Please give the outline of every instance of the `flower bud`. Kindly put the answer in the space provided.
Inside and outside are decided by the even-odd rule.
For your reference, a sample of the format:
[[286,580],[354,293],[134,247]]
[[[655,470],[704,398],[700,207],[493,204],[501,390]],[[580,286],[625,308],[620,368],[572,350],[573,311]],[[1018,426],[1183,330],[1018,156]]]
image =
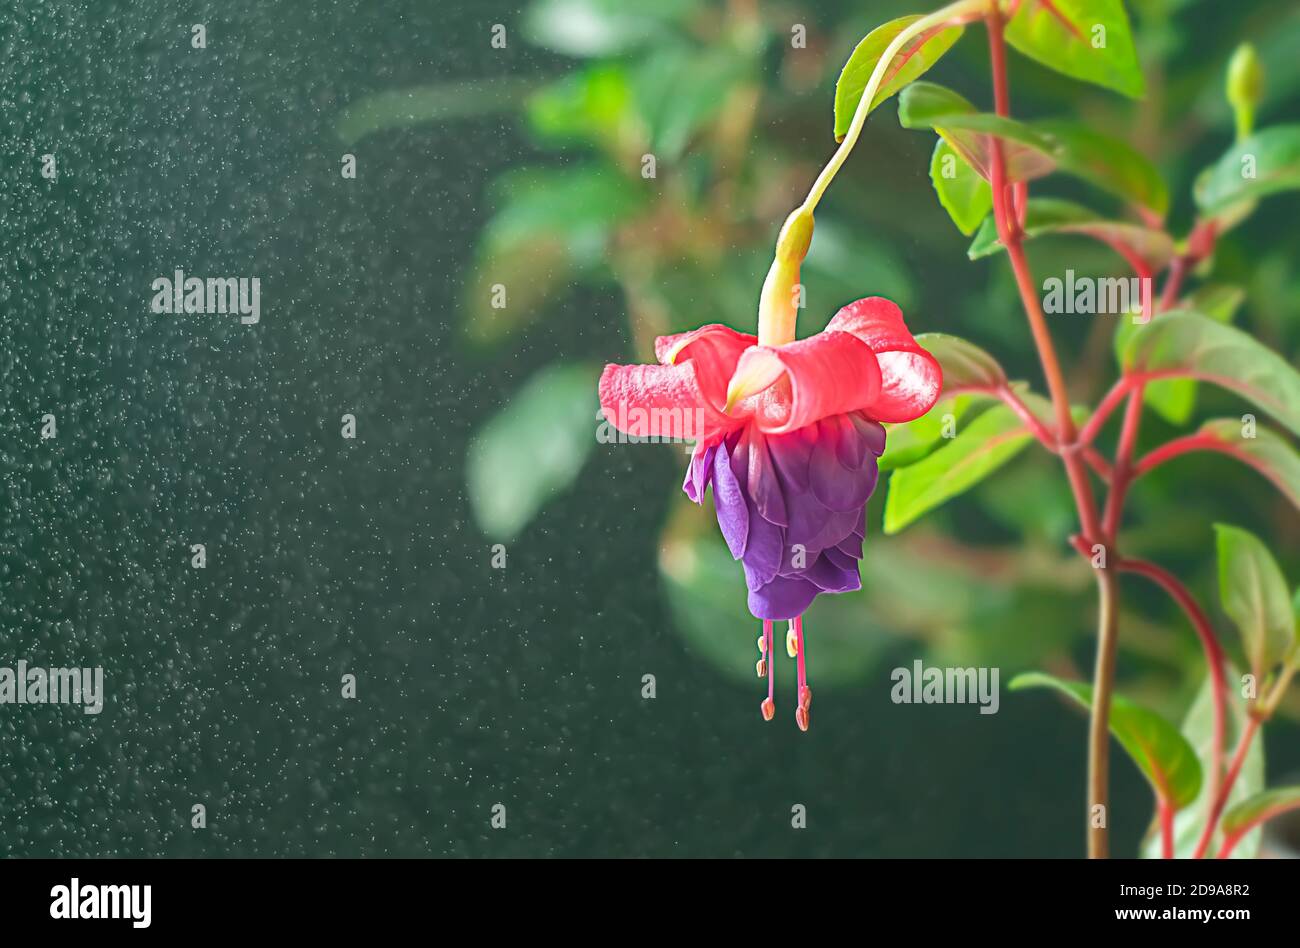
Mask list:
[[1255,49],[1251,43],[1242,43],[1237,48],[1229,62],[1226,85],[1226,96],[1234,111],[1237,128],[1237,136],[1239,140],[1248,136],[1252,130],[1255,110],[1263,98],[1264,86],[1263,69]]

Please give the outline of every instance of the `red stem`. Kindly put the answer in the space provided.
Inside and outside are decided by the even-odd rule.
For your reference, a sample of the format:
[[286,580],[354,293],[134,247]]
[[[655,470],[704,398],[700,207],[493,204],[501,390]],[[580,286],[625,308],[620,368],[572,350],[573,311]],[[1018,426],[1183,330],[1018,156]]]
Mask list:
[[1201,837],[1193,854],[1194,859],[1201,859],[1208,848],[1210,841],[1234,784],[1241,770],[1251,742],[1261,721],[1253,716],[1248,718],[1227,773],[1216,795]]
[[1236,846],[1248,831],[1253,828],[1256,823],[1253,823],[1240,830],[1236,833],[1225,837],[1224,841],[1217,856],[1218,859],[1226,859],[1230,858],[1231,853]]
[[1170,272],[1163,288],[1159,306],[1162,311],[1171,308],[1176,301],[1190,262],[1185,256],[1179,256],[1174,258],[1170,265]]
[[1277,485],[1283,492],[1290,496],[1290,489],[1267,464],[1236,446],[1213,435],[1198,433],[1175,439],[1154,449],[1139,460],[1132,470],[1132,480],[1140,477],[1156,467],[1179,456],[1197,451],[1208,451],[1223,454],[1250,466]]
[[1003,384],[991,389],[991,393],[1003,401],[1025,424],[1028,430],[1049,450],[1056,453],[1059,449],[1055,435],[1047,429],[1037,417],[1025,404],[1016,392],[1007,385]]
[[1162,859],[1174,859],[1174,810],[1165,797],[1161,795],[1157,801],[1157,808],[1162,840]]
[[1120,437],[1115,456],[1115,462],[1110,491],[1107,497],[1102,528],[1106,543],[1115,544],[1128,486],[1131,481],[1131,470],[1132,458],[1140,425],[1143,405],[1143,386],[1138,385],[1131,391],[1126,408]]
[[1133,479],[1138,478],[1161,464],[1184,454],[1200,450],[1209,450],[1227,454],[1239,459],[1245,460],[1222,441],[1212,436],[1200,434],[1193,434],[1174,439],[1154,449],[1140,459],[1133,467]]
[[1226,729],[1227,703],[1227,691],[1225,655],[1208,618],[1195,599],[1183,584],[1171,573],[1156,564],[1137,559],[1124,558],[1119,560],[1119,569],[1146,577],[1164,589],[1184,611],[1194,628],[1203,649],[1210,676],[1213,711],[1211,758],[1209,781],[1211,792],[1215,792],[1221,771]]
[[1090,446],[1082,449],[1082,455],[1084,459],[1105,482],[1109,482],[1112,477],[1112,469],[1110,465],[1102,455]]
[[1092,415],[1080,430],[1076,443],[1081,448],[1090,445],[1115,409],[1122,403],[1135,382],[1132,376],[1122,376],[1105,395]]
[[[1081,452],[1072,449],[1077,437],[1068,392],[1022,243],[1021,217],[1028,203],[1027,183],[1017,182],[1013,202],[1007,186],[1005,159],[1000,138],[990,136],[991,165],[990,178],[994,217],[1000,242],[1006,248],[1042,367],[1055,414],[1057,441],[1084,535],[1095,543],[1100,535],[1100,524],[1094,498]],[[1088,748],[1088,807],[1109,808],[1109,720],[1118,631],[1115,578],[1110,570],[1096,570],[1098,589],[1098,638]],[[996,114],[1005,117],[1010,115],[1002,11],[997,3],[991,4],[986,16]],[[1087,836],[1088,856],[1103,859],[1109,854],[1107,829],[1089,824]]]

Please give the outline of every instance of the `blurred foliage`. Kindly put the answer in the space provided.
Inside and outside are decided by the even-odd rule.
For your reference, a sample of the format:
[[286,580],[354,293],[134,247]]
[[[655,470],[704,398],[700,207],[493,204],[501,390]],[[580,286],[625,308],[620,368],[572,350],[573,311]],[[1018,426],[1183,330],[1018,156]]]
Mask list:
[[[610,361],[650,361],[654,337],[714,321],[752,332],[758,293],[780,222],[803,195],[835,141],[837,78],[865,35],[893,18],[927,11],[905,3],[800,5],[671,0],[640,6],[611,0],[537,0],[527,11],[527,41],[555,54],[554,70],[516,109],[534,148],[534,162],[505,174],[486,197],[492,209],[459,308],[467,354],[493,357],[533,343],[549,313],[591,302],[587,290],[617,294],[621,302],[565,323],[577,349],[584,320],[626,317],[627,343]],[[1242,188],[1232,176],[1234,116],[1224,94],[1226,64],[1240,40],[1252,40],[1266,81],[1254,112],[1256,144],[1284,157],[1296,149],[1295,128],[1276,125],[1300,111],[1300,11],[1287,1],[1224,5],[1201,0],[1138,0],[1127,5],[1134,26],[1132,55],[1099,73],[1087,60],[1049,61],[1055,22],[1021,22],[1008,34],[1015,127],[1031,175],[1066,170],[1036,183],[1028,251],[1037,275],[1127,276],[1123,259],[1093,239],[1134,238],[1158,266],[1173,250],[1147,222],[1124,213],[1123,198],[1169,214],[1169,232],[1185,234],[1198,208],[1232,226],[1189,284],[1187,302],[1249,361],[1267,346],[1285,369],[1300,344],[1300,246],[1294,194],[1257,205],[1259,197],[1295,183],[1270,180]],[[819,670],[828,685],[859,679],[901,634],[955,660],[1075,674],[1090,653],[1092,580],[1065,546],[1075,518],[1061,472],[1020,438],[983,463],[1003,468],[886,543],[879,539],[885,484],[871,504],[862,596],[822,597],[808,623],[828,652]],[[925,76],[947,86],[944,144],[901,129],[892,103],[874,111],[861,144],[822,207],[803,279],[808,293],[800,334],[815,333],[842,303],[874,293],[899,301],[914,332],[950,331],[996,353],[1008,376],[1042,386],[1010,274],[989,233],[976,236],[969,263],[961,231],[974,234],[988,210],[988,187],[967,171],[945,180],[940,161],[963,154],[960,124],[982,127],[991,98],[983,31],[971,30]],[[1251,470],[1219,456],[1197,453],[1155,470],[1133,488],[1126,538],[1132,554],[1159,558],[1186,579],[1204,603],[1214,603],[1213,521],[1227,519],[1259,531],[1293,578],[1300,544],[1294,507]],[[744,609],[744,583],[705,512],[681,500],[660,540],[661,581],[686,644],[728,675],[750,674],[757,625]],[[1177,721],[1201,679],[1199,651],[1180,613],[1156,591],[1127,583],[1121,641],[1124,692]],[[975,395],[943,400],[925,420],[892,431],[885,464],[916,480],[928,454],[940,480],[954,476],[941,454],[959,449],[961,437],[934,452],[946,413],[963,427],[1003,428],[1005,409]],[[1117,319],[1054,316],[1052,322],[1078,404],[1093,404],[1114,378]],[[1182,380],[1150,386],[1142,450],[1205,418],[1240,415],[1244,402],[1231,392]],[[537,489],[529,465],[495,465],[504,487],[482,474],[474,493],[528,496],[508,518],[479,517],[485,529],[523,529],[529,513],[568,485],[550,465]],[[502,412],[569,439],[567,424],[538,404],[521,414],[515,403],[536,397],[531,387],[502,395]],[[906,124],[931,125],[938,112],[907,118],[929,83],[922,83],[899,108]],[[1287,373],[1279,369],[1262,397],[1290,399]],[[1211,358],[1190,342],[1177,353],[1159,346],[1154,358]],[[354,136],[372,127],[377,108],[344,122]],[[492,286],[508,287],[508,305],[492,306]],[[1297,405],[1284,402],[1268,406],[1290,422]],[[1115,25],[1120,0],[1107,0],[1105,22]],[[1294,718],[1300,710],[1294,696],[1281,710]],[[390,108],[400,124],[413,110]],[[1070,16],[1082,5],[1057,2]]]
[[[1181,731],[1195,750],[1204,773],[1210,773],[1213,730],[1211,687],[1208,677],[1198,692],[1183,721]],[[1203,829],[1211,798],[1207,781],[1202,786],[1195,800],[1176,814],[1174,828],[1175,855],[1179,858],[1191,858]],[[1229,797],[1229,806],[1245,800],[1264,789],[1265,767],[1263,742],[1255,742],[1251,747],[1244,760],[1240,774]],[[1246,719],[1244,703],[1230,692],[1226,727],[1229,747],[1235,745]],[[1250,858],[1259,851],[1262,831],[1250,832],[1233,854],[1235,858]],[[1143,855],[1153,859],[1158,855],[1161,844],[1157,829],[1153,826],[1143,843]],[[1216,854],[1223,833],[1217,829],[1209,850]],[[1237,679],[1230,667],[1227,672],[1230,681]]]

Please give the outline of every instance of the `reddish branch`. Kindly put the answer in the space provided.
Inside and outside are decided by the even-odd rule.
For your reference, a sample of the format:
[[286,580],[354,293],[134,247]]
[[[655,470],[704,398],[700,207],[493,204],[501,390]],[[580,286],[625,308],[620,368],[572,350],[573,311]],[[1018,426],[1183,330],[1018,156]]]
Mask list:
[[1137,559],[1121,558],[1118,564],[1120,570],[1143,576],[1153,581],[1168,593],[1183,610],[1191,623],[1200,641],[1209,671],[1213,711],[1211,759],[1209,781],[1212,793],[1217,793],[1219,776],[1221,772],[1224,741],[1226,732],[1227,688],[1224,653],[1215,635],[1210,621],[1193,596],[1175,576],[1156,564]]
[[[1260,723],[1259,719],[1252,716],[1247,721],[1240,738],[1228,771],[1214,798],[1202,835],[1193,854],[1193,858],[1200,859],[1205,855],[1218,822],[1249,750],[1250,745]],[[1225,851],[1230,852],[1232,847],[1225,842]],[[1235,846],[1237,840],[1233,840],[1231,845]]]
[[[991,200],[999,241],[1007,251],[1050,394],[1057,424],[1051,432],[1006,385],[987,390],[1007,403],[1039,441],[1062,458],[1083,530],[1070,541],[1083,556],[1092,559],[1098,545],[1112,548],[1111,559],[1119,571],[1143,575],[1163,588],[1187,614],[1201,644],[1209,671],[1213,709],[1213,728],[1210,771],[1211,812],[1195,854],[1204,854],[1259,722],[1252,716],[1222,781],[1227,708],[1227,687],[1224,656],[1208,618],[1184,585],[1165,569],[1143,560],[1122,558],[1114,551],[1128,489],[1133,480],[1166,460],[1192,450],[1217,450],[1247,462],[1271,476],[1256,459],[1208,435],[1195,435],[1173,441],[1134,463],[1146,384],[1159,378],[1191,374],[1181,370],[1150,372],[1124,371],[1080,431],[1075,429],[1065,383],[1023,248],[1028,192],[1025,181],[1009,182],[1001,139],[989,135]],[[1108,731],[1117,637],[1117,593],[1113,569],[1098,568],[1099,624],[1089,744],[1088,807],[1108,804]],[[1156,312],[1167,310],[1177,303],[1184,279],[1192,267],[1212,251],[1216,234],[1213,224],[1198,224],[1189,236],[1186,252],[1172,259]],[[995,2],[985,14],[989,42],[995,110],[1000,117],[1009,116],[1003,13]],[[1128,399],[1113,466],[1092,445],[1111,414]],[[1173,809],[1163,791],[1156,796],[1164,857],[1174,856]],[[1149,261],[1124,242],[1110,242],[1148,288],[1153,273]],[[1110,486],[1104,511],[1099,519],[1086,467],[1090,467]],[[1093,828],[1089,833],[1089,855],[1102,858],[1108,854],[1107,831]],[[1035,0],[1080,40],[1079,30],[1048,0]],[[1143,295],[1146,315],[1153,315],[1148,292]],[[1239,835],[1224,843],[1224,854],[1230,851]]]
[[[1075,449],[1077,436],[1065,383],[1023,248],[1023,215],[1028,202],[1027,184],[1016,182],[1013,195],[1008,183],[1001,140],[990,135],[990,180],[994,217],[1000,242],[1006,249],[1044,373],[1055,414],[1057,440],[1084,534],[1094,543],[1102,532],[1082,452]],[[1116,580],[1110,569],[1095,570],[1099,593],[1098,640],[1088,752],[1088,806],[1109,808],[1109,720],[1117,635]],[[997,4],[992,4],[986,16],[996,113],[1004,118],[1009,115],[1003,20]],[[1108,831],[1089,822],[1088,853],[1096,859],[1108,856]]]

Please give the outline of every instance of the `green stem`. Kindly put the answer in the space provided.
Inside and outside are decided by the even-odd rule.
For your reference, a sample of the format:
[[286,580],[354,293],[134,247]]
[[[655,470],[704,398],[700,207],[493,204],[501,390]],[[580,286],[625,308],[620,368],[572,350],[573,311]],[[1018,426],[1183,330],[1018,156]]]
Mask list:
[[893,59],[910,40],[931,29],[949,22],[982,15],[988,4],[988,0],[960,0],[912,23],[896,36],[886,48],[869,78],[844,138],[830,160],[816,179],[802,207],[811,214],[831,182],[842,166],[858,140],[876,95]]
[[845,136],[814,182],[804,202],[788,217],[777,242],[776,252],[761,292],[758,315],[758,337],[760,346],[780,346],[795,340],[798,309],[796,299],[800,267],[811,237],[814,210],[832,181],[841,169],[859,139],[875,98],[894,59],[907,43],[929,30],[951,23],[959,23],[982,15],[988,0],[960,0],[908,24],[886,47],[867,82]]

